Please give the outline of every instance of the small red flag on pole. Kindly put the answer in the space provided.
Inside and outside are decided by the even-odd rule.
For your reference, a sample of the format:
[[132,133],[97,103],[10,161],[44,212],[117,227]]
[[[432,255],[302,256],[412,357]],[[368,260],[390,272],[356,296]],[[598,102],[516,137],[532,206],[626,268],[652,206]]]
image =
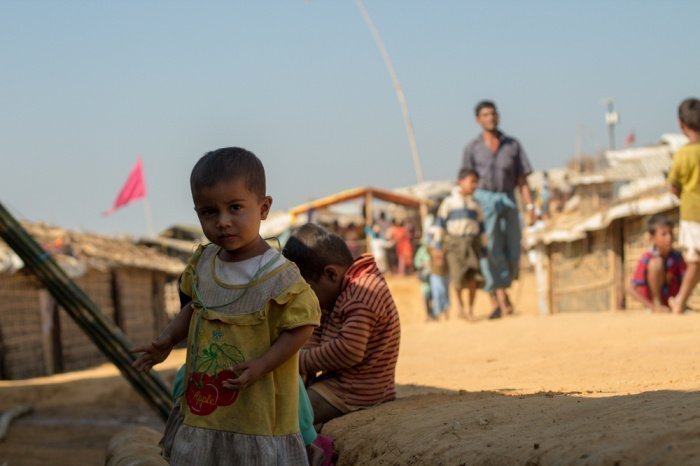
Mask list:
[[634,131],[633,131],[629,133],[625,139],[625,145],[628,146],[629,146],[633,145],[636,141],[636,139]]
[[139,157],[130,172],[127,180],[118,195],[111,209],[104,213],[105,216],[110,215],[120,208],[134,200],[141,199],[146,197],[146,190],[143,172],[142,161],[140,157]]

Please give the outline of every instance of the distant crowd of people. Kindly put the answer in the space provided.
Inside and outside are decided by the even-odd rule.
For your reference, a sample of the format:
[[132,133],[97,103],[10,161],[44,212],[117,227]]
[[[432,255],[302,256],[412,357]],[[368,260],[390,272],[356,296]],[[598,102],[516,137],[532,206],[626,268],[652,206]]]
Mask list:
[[[511,282],[518,278],[523,225],[533,233],[543,228],[555,209],[559,209],[572,193],[552,188],[547,171],[543,173],[543,179],[537,191],[531,190],[526,180],[531,171],[530,163],[520,143],[498,129],[498,113],[493,102],[482,101],[475,108],[476,121],[482,128],[482,133],[466,146],[455,188],[442,202],[419,238],[414,237],[415,229],[387,221],[383,213],[366,232],[372,251],[383,272],[411,273],[411,268],[407,265],[410,252],[415,248],[412,265],[418,276],[428,318],[432,321],[448,315],[451,293],[457,300],[458,316],[472,321],[477,288],[488,292],[492,303],[491,319],[513,314],[513,305],[508,292]],[[697,184],[700,180],[700,165],[697,142],[700,113],[697,99],[687,99],[679,106],[679,120],[681,129],[691,142],[676,153],[668,179],[670,187],[681,199],[680,249],[673,249],[673,222],[663,215],[655,215],[647,222],[651,248],[642,255],[627,290],[630,296],[652,311],[682,313],[686,308],[689,297],[698,281],[697,260],[700,230],[696,230],[700,217],[700,204]],[[536,246],[531,245],[528,255],[535,269],[542,269]],[[547,312],[541,277],[537,284],[541,311]],[[515,194],[518,190],[524,205],[524,213],[518,210]]]

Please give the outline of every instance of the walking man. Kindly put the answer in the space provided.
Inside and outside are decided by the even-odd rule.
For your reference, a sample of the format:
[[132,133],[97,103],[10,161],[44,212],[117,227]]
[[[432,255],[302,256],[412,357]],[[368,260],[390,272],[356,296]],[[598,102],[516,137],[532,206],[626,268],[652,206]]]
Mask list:
[[513,280],[518,279],[521,244],[521,227],[518,208],[515,198],[515,190],[519,188],[527,213],[528,223],[534,222],[535,217],[533,201],[526,178],[532,171],[530,163],[520,143],[515,139],[498,130],[499,116],[494,102],[484,100],[478,103],[475,109],[476,122],[482,127],[482,133],[465,147],[461,170],[475,170],[479,175],[479,187],[473,195],[480,205],[484,214],[484,225],[488,238],[487,257],[480,259],[481,270],[485,280],[484,290],[490,292],[494,309],[489,318],[497,318],[504,314],[510,314],[514,311],[507,291]]

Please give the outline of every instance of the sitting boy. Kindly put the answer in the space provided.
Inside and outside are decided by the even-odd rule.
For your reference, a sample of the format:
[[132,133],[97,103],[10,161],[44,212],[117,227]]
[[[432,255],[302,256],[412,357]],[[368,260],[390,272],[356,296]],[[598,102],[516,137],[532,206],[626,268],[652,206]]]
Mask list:
[[363,254],[354,261],[343,239],[315,224],[306,224],[294,232],[285,245],[283,254],[298,266],[302,275],[317,295],[322,311],[321,324],[299,353],[300,370],[307,378],[309,396],[317,425],[347,413],[395,399],[395,369],[399,351],[400,329],[398,312],[386,282],[371,255]]
[[686,267],[680,251],[672,248],[673,238],[673,223],[663,215],[657,213],[648,220],[648,231],[653,248],[643,254],[638,264],[628,289],[631,296],[654,312],[670,312],[669,299],[678,294]]

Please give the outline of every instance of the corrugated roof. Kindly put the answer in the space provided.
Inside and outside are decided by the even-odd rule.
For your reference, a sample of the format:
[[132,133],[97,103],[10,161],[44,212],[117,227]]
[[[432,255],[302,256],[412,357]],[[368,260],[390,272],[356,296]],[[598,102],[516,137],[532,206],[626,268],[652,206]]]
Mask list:
[[672,152],[670,146],[664,144],[660,145],[626,149],[615,151],[607,151],[606,156],[606,163],[607,167],[599,171],[572,176],[571,181],[573,185],[582,185],[637,180],[643,178],[655,178],[662,177],[670,168],[672,161]]

